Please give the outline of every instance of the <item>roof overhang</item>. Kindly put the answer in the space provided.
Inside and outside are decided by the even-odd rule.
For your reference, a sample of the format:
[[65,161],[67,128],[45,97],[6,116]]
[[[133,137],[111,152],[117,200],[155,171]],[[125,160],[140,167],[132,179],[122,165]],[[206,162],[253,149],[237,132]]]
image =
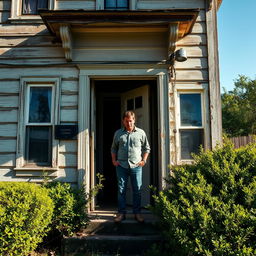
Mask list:
[[159,10],[137,11],[108,11],[104,10],[100,11],[76,10],[57,10],[53,11],[49,10],[41,10],[40,14],[50,33],[55,36],[58,40],[62,41],[63,46],[67,60],[72,60],[72,32],[79,32],[83,33],[90,32],[100,32],[105,31],[113,32],[117,31],[121,32],[130,31],[148,31],[146,32],[155,31],[165,31],[169,33],[169,45],[168,52],[174,52],[176,41],[190,33],[196,20],[200,10],[198,9],[174,9],[172,10]]

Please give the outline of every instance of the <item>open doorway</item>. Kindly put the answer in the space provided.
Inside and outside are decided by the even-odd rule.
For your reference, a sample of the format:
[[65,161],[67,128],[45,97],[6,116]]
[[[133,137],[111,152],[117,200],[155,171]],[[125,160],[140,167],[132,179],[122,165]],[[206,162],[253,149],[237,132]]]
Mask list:
[[[96,201],[96,209],[116,209],[117,205],[117,187],[115,167],[112,164],[110,150],[114,132],[122,127],[121,117],[124,110],[133,110],[137,115],[135,124],[146,131],[151,147],[151,152],[149,160],[146,166],[143,170],[143,179],[142,206],[148,205],[151,200],[151,192],[148,186],[151,185],[158,187],[158,174],[157,169],[158,157],[158,140],[157,131],[158,127],[157,118],[157,84],[156,80],[94,80],[95,103],[96,113],[96,133],[95,156],[95,174],[100,173],[104,175],[105,180],[103,189],[98,195]],[[128,186],[127,195],[127,205],[131,204],[132,194]],[[147,128],[145,123],[148,123]]]

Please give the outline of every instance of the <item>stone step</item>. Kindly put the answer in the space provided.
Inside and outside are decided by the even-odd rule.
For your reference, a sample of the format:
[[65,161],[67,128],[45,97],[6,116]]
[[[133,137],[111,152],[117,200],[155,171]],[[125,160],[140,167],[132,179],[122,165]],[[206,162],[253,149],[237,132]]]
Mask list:
[[161,242],[161,237],[156,225],[156,218],[149,212],[142,212],[143,216],[145,219],[145,223],[139,223],[134,220],[134,215],[129,212],[126,216],[126,220],[120,223],[116,224],[113,220],[115,212],[111,211],[105,212],[94,212],[90,214],[90,223],[87,228],[76,234],[74,237],[64,238],[63,245],[63,256],[108,255],[143,255],[144,252],[150,249],[153,244]]
[[150,250],[154,243],[160,243],[161,239],[161,235],[155,235],[133,236],[126,236],[120,235],[116,236],[112,235],[92,235],[94,236],[75,237],[69,238],[65,238],[63,242],[63,256],[79,256],[92,255],[120,255],[124,256],[129,255],[143,255],[146,251]]

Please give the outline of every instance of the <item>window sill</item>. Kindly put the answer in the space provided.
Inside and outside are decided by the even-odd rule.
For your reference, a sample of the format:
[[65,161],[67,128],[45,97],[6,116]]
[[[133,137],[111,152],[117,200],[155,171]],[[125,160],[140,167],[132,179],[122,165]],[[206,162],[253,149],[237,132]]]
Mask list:
[[8,19],[11,24],[22,24],[20,23],[25,24],[44,24],[44,23],[39,15],[33,15],[31,16],[21,16],[10,18]]
[[17,177],[45,177],[54,178],[58,176],[57,174],[58,172],[58,168],[54,167],[20,167],[18,168],[14,168],[16,178]]

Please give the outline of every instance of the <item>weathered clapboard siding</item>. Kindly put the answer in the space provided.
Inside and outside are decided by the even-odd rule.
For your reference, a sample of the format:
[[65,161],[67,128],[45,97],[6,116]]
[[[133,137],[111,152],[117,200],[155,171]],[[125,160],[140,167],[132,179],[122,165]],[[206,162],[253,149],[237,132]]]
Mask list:
[[4,153],[6,154],[0,153],[0,166],[3,167],[14,167],[15,165],[15,160],[16,156],[15,153]]
[[67,168],[63,169],[59,169],[58,172],[58,177],[56,179],[57,181],[71,183],[77,183],[78,173],[76,168]]
[[1,108],[0,111],[0,123],[17,123],[18,114],[18,110],[14,108],[13,109],[9,108]]
[[11,8],[11,0],[0,0],[0,10],[4,10],[4,11],[12,9]]
[[201,80],[208,81],[208,71],[206,70],[177,70],[176,68],[176,80],[179,81],[179,80],[186,81],[199,81]]
[[78,78],[78,70],[74,67],[70,67],[66,66],[68,67],[48,67],[44,68],[40,67],[36,67],[30,68],[32,67],[12,68],[13,69],[7,68],[1,68],[0,71],[0,81],[7,80],[11,78],[14,79],[19,79],[22,77],[41,77],[39,76],[46,77],[53,77],[60,76],[64,79],[69,79],[73,80]]
[[176,45],[181,47],[184,46],[188,46],[203,45],[207,45],[207,41],[206,36],[205,34],[193,34],[189,35],[179,40]]
[[162,9],[189,8],[205,8],[205,5],[204,0],[192,0],[194,1],[188,0],[145,0],[138,0],[137,3],[137,9]]
[[5,93],[9,94],[13,93],[15,94],[19,93],[19,80],[17,79],[16,81],[4,80],[0,81],[0,95],[3,94],[7,94]]
[[[1,124],[0,122],[0,137],[15,137],[17,134],[17,124]],[[16,152],[16,149],[15,150]]]
[[45,25],[38,25],[29,24],[25,25],[16,25],[4,26],[0,26],[0,36],[19,36],[30,35],[34,35],[40,33],[40,35],[49,35],[49,33]]
[[78,105],[78,96],[76,95],[62,95],[61,100],[61,107],[76,107],[77,109]]
[[63,78],[61,86],[61,93],[66,95],[69,94],[77,95],[78,93],[78,81],[65,81]]
[[74,123],[78,122],[78,110],[76,109],[61,109],[60,121],[62,124],[69,123]]
[[[53,37],[48,35],[34,35],[26,36],[23,35],[19,36],[2,36],[0,39],[0,47],[9,47],[13,46],[18,47],[32,46],[36,47],[41,46],[51,46],[53,45],[52,40],[53,42]],[[56,44],[55,42],[54,46],[57,47],[55,46],[61,47],[61,45],[60,43]]]
[[10,12],[8,11],[0,11],[0,23],[2,24],[6,24],[8,21],[9,16],[10,18]]
[[1,96],[0,94],[0,108],[2,107],[6,108],[4,107],[13,107],[18,108],[19,104],[19,97],[17,96],[11,96],[7,95]]
[[60,153],[59,156],[59,167],[62,168],[73,167],[74,169],[77,165],[77,154],[75,153]]
[[24,58],[51,58],[58,57],[56,58],[62,57],[64,56],[64,52],[62,48],[53,46],[49,47],[43,47],[39,46],[31,47],[25,47],[21,46],[23,47],[5,48],[0,48],[0,59],[13,58],[17,59]]
[[0,141],[0,152],[2,152],[15,153],[16,151],[16,139],[7,139],[9,140],[1,138]]
[[80,9],[89,10],[95,10],[96,8],[96,4],[95,0],[76,1],[75,0],[71,1],[63,0],[57,0],[55,3],[56,7],[54,7],[58,10],[68,10],[73,9],[73,10],[77,9],[82,10]]
[[66,140],[61,140],[60,143],[59,148],[59,152],[62,153],[68,152],[71,153],[77,152],[77,141],[75,140],[70,141]]
[[206,57],[200,57],[202,58],[197,57],[193,58],[189,57],[186,62],[176,62],[175,64],[175,68],[180,69],[207,69],[208,67],[208,62]]

